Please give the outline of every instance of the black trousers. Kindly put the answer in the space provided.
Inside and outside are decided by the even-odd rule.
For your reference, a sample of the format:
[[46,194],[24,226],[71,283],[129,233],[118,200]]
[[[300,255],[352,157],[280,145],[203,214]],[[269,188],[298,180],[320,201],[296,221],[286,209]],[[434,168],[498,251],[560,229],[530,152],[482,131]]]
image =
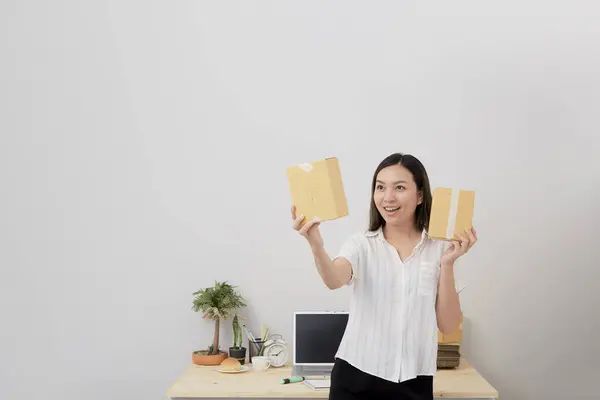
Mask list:
[[330,400],[354,400],[363,399],[376,400],[380,399],[409,400],[433,400],[433,376],[419,376],[413,379],[399,383],[393,382],[365,373],[361,371],[342,359],[336,359],[331,375],[331,383],[329,397]]

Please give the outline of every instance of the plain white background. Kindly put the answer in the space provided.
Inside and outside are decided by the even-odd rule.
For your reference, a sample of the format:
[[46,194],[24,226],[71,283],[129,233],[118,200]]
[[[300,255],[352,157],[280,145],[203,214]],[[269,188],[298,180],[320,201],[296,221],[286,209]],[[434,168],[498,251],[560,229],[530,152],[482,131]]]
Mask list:
[[[347,235],[366,227],[371,175],[381,159],[395,151],[409,152],[423,160],[434,186],[458,186],[477,190],[475,223],[481,239],[457,271],[468,287],[460,294],[466,319],[463,353],[506,399],[593,399],[597,394],[599,344],[598,237],[600,94],[600,8],[596,2],[520,1],[391,2],[321,1],[159,2],[3,1],[0,7],[0,216],[0,326],[0,397],[4,399],[160,399],[191,361],[191,351],[209,345],[213,327],[191,311],[192,292],[224,279],[238,286],[250,305],[243,313],[250,328],[257,330],[262,322],[291,340],[292,312],[299,309],[346,309],[349,291],[327,291],[316,273],[307,244],[291,231],[286,166],[336,155],[340,160],[351,216],[322,226],[327,248],[333,255]],[[231,344],[230,320],[222,326],[223,348]]]

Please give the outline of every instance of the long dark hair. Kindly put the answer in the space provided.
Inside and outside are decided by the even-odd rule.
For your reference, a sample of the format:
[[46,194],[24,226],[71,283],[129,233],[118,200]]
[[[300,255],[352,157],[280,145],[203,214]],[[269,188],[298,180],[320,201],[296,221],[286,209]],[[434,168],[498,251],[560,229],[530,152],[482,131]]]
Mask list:
[[394,153],[385,158],[378,166],[374,173],[371,188],[371,195],[370,214],[369,231],[375,231],[385,225],[385,221],[379,212],[374,201],[374,194],[377,176],[382,169],[393,165],[401,165],[408,169],[412,174],[418,191],[422,191],[422,200],[421,204],[417,205],[415,212],[415,226],[418,231],[422,231],[424,229],[428,229],[432,201],[432,197],[429,179],[424,166],[417,158],[409,154],[398,153]]

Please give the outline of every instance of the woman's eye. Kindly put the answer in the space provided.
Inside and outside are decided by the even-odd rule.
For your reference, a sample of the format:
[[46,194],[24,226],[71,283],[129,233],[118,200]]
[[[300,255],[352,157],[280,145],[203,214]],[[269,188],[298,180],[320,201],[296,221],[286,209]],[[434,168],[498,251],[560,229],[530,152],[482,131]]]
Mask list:
[[397,190],[403,191],[401,190],[404,190],[404,186],[399,186],[398,185]]
[[382,190],[383,188],[383,186],[381,185],[377,185],[376,188],[378,190]]

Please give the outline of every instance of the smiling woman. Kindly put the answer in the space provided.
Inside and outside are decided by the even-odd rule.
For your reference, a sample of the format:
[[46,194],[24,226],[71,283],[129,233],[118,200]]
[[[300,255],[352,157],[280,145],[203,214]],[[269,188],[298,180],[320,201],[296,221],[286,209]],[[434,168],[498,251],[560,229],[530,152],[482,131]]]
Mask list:
[[320,221],[309,221],[301,227],[303,216],[296,216],[292,205],[293,227],[309,242],[320,277],[331,290],[347,285],[352,288],[349,318],[344,335],[339,347],[331,377],[330,399],[383,398],[433,400],[433,376],[437,369],[437,331],[453,330],[459,322],[460,306],[454,282],[454,261],[471,247],[477,239],[472,231],[461,237],[461,241],[447,248],[445,241],[430,239],[427,234],[432,201],[429,179],[424,167],[415,156],[396,153],[385,158],[376,168],[371,184],[370,222],[368,230],[351,235],[343,245],[337,256],[332,260],[324,249],[324,241],[319,230]]
[[377,168],[374,174],[372,184],[372,197],[370,213],[370,223],[369,230],[374,231],[389,222],[393,225],[409,228],[413,225],[417,231],[422,231],[428,226],[431,209],[432,197],[428,175],[422,163],[414,156],[407,154],[395,153],[384,159]]

